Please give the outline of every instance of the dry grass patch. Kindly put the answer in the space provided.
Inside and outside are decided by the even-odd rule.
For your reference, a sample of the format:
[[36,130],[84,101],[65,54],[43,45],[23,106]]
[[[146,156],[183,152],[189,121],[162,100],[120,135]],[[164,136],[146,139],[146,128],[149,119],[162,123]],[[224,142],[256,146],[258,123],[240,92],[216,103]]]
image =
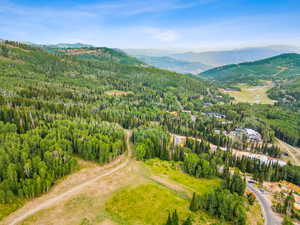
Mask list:
[[261,208],[258,202],[256,200],[255,202],[252,206],[248,206],[247,215],[247,224],[250,225],[264,225],[264,217],[263,217]]
[[13,63],[24,64],[25,62],[19,59],[12,59],[7,57],[1,56],[0,57],[0,61],[3,61],[9,63]]
[[131,94],[135,94],[134,93],[130,91],[128,92],[117,90],[113,90],[109,91],[106,91],[105,93],[106,95],[115,96],[123,96]]
[[[133,160],[127,167],[114,173],[110,176],[104,177],[96,182],[78,191],[71,196],[58,202],[54,205],[46,209],[40,211],[29,217],[20,224],[25,225],[59,225],[57,224],[70,225],[91,225],[110,224],[114,224],[114,222],[109,214],[105,210],[105,202],[111,198],[115,192],[124,187],[133,184],[140,185],[146,182],[145,178],[141,174],[141,169]],[[96,168],[86,168],[81,170],[88,170],[95,173]]]

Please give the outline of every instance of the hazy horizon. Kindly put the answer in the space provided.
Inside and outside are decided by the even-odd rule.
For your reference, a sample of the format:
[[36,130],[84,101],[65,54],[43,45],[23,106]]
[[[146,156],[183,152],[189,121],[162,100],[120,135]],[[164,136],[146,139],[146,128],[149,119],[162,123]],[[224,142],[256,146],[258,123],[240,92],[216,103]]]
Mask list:
[[300,3],[295,0],[278,0],[274,1],[266,0],[240,0],[232,1],[210,0],[167,0],[163,1],[155,0],[144,2],[136,0],[104,0],[100,1],[90,0],[63,1],[55,0],[51,1],[15,0],[0,0],[0,38],[4,39],[46,44],[51,43],[71,43],[78,42],[91,44],[97,46],[104,46],[117,48],[156,49],[168,48],[179,49],[202,49],[200,51],[239,48],[270,45],[300,45],[300,13]]

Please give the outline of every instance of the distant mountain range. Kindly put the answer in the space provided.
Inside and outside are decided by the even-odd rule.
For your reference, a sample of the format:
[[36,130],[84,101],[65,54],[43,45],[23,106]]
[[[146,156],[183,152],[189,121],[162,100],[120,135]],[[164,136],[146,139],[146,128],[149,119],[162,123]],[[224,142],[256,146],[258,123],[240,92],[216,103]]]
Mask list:
[[147,56],[156,57],[171,56],[173,54],[182,53],[187,52],[182,50],[164,49],[121,49],[125,52],[130,55],[135,56]]
[[257,61],[238,64],[234,64],[218,67],[204,72],[199,74],[199,76],[230,84],[244,83],[253,84],[259,83],[260,80],[276,80],[293,79],[296,77],[300,76],[300,54],[292,53],[284,54],[277,56]]
[[139,55],[134,57],[145,63],[153,66],[159,68],[180,73],[186,73],[197,74],[208,69],[212,68],[211,66],[205,65],[201,63],[195,62],[189,62],[181,60],[179,60],[166,56],[159,57],[147,56],[141,56]]
[[[186,52],[178,50],[170,50],[148,49],[123,49],[128,54],[137,57],[142,61],[149,64],[157,67],[174,71],[179,72],[195,73],[195,71],[199,71],[225,65],[231,64],[235,64],[252,61],[260,60],[266,58],[272,57],[280,54],[289,53],[296,53],[300,52],[300,48],[293,46],[277,45],[272,46],[235,49],[233,50],[220,51],[216,51],[198,52],[194,51]],[[184,69],[180,68],[184,65]]]
[[171,55],[171,57],[179,60],[183,60],[191,62],[200,62],[207,65],[220,66],[230,64],[235,64],[245,62],[258,60],[275,56],[280,54],[287,53],[295,53],[299,52],[299,48],[290,46],[270,46],[268,47],[264,47],[248,48],[232,50],[222,51],[218,51],[204,52],[198,53],[194,52],[180,53]]

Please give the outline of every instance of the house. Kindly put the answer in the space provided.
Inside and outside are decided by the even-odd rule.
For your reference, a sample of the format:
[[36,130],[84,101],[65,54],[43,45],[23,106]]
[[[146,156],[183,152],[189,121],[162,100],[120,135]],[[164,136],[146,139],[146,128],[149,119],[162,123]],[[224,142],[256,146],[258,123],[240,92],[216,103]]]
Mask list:
[[261,134],[254,130],[249,128],[239,128],[235,129],[235,131],[236,135],[240,137],[241,138],[246,137],[248,141],[259,142],[263,141],[262,140]]
[[207,113],[205,114],[210,117],[214,117],[220,119],[225,119],[226,117],[226,115],[218,113],[212,112]]
[[210,102],[206,103],[204,103],[204,107],[208,107],[214,105]]
[[265,155],[251,153],[250,155],[249,153],[249,157],[252,158],[257,159],[266,164],[272,163],[273,164],[278,164],[278,165],[283,167],[284,166],[287,164],[285,161],[277,159],[274,159]]
[[174,146],[179,146],[183,147],[184,146],[186,142],[186,138],[185,136],[173,135],[173,140]]
[[246,136],[248,137],[249,141],[253,141],[258,142],[262,141],[262,139],[261,134],[252,129],[246,128],[245,127]]
[[194,123],[196,121],[197,117],[193,115],[191,115],[191,119]]

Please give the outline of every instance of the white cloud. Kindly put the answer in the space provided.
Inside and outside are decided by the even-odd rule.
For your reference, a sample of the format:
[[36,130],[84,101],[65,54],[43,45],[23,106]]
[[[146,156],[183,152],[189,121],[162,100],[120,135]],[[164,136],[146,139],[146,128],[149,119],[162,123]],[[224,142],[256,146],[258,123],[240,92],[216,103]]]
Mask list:
[[196,1],[192,0],[162,0],[164,1],[158,0],[150,0],[146,1],[134,0],[116,0],[108,3],[101,3],[93,4],[81,5],[77,8],[90,11],[94,11],[99,12],[106,14],[115,14],[126,16],[142,14],[147,13],[155,13],[165,11],[169,11],[179,9],[190,8],[196,5],[203,4],[216,0],[200,0]]
[[162,42],[172,42],[177,41],[180,37],[178,33],[172,30],[165,30],[157,28],[145,28],[144,31],[147,34],[151,35],[152,38],[158,40]]

